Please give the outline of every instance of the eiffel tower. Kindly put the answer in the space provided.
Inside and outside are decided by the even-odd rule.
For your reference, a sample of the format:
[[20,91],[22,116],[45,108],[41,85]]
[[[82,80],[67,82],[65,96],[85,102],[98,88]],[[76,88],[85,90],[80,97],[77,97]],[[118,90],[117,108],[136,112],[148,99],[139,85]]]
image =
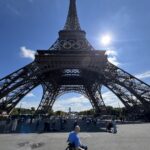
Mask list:
[[36,112],[39,113],[46,113],[52,109],[54,103],[59,96],[65,93],[70,92],[77,92],[83,95],[88,98],[96,113],[103,113],[106,109],[105,104],[102,98],[101,90],[102,86],[106,87],[115,94],[124,105],[127,110],[132,113],[142,113],[146,115],[150,115],[150,86],[127,72],[109,62],[105,53],[106,51],[99,50],[95,50],[86,38],[86,32],[82,30],[80,26],[76,8],[76,0],[70,0],[70,4],[67,19],[65,24],[64,29],[59,31],[59,36],[55,43],[47,50],[37,50],[34,61],[20,69],[1,79],[0,80],[0,111],[10,114],[11,112],[24,96],[32,90],[39,85],[41,85],[43,89],[43,95],[39,105]]

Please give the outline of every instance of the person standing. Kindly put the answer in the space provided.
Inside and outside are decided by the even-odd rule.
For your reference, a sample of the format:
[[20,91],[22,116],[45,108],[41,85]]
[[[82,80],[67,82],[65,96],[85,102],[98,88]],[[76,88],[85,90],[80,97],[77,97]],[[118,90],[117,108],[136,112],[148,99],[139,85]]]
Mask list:
[[12,127],[12,132],[15,132],[17,128],[18,123],[18,119],[17,118],[13,120]]
[[76,120],[75,120],[73,125],[73,129],[76,129],[74,128],[78,125],[78,121]]
[[113,124],[112,126],[112,121],[108,121],[106,125],[106,131],[110,133],[111,133],[112,128]]
[[117,131],[117,127],[115,119],[113,117],[112,122],[112,126],[113,128],[112,133],[115,133],[116,135]]
[[55,117],[52,121],[52,131],[56,131],[56,122]]

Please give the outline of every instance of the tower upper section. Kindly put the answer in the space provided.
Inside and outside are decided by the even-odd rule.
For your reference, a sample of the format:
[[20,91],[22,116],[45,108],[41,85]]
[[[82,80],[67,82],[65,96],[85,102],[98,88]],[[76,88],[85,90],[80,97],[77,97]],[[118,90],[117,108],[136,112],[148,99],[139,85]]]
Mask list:
[[76,0],[70,0],[70,4],[67,18],[64,28],[64,30],[81,30],[81,29],[78,17],[77,13],[76,4]]
[[86,36],[86,32],[81,29],[77,13],[76,4],[76,0],[70,0],[70,2],[68,14],[66,22],[64,27],[63,30],[59,31],[59,37],[56,41],[49,49],[50,50],[78,50],[83,51],[92,50],[94,49],[88,41],[87,42]]
[[105,55],[105,51],[103,51],[95,50],[91,45],[86,38],[86,32],[81,29],[80,26],[77,14],[76,5],[76,0],[70,0],[70,4],[67,19],[65,25],[63,29],[59,31],[59,36],[58,38],[52,46],[48,50],[37,50],[36,56],[35,59],[41,67],[45,70],[46,68],[51,70],[52,69],[57,70],[57,69],[61,70],[66,69],[89,69],[94,70],[92,69],[96,68],[100,71],[105,65],[107,61],[107,56]]

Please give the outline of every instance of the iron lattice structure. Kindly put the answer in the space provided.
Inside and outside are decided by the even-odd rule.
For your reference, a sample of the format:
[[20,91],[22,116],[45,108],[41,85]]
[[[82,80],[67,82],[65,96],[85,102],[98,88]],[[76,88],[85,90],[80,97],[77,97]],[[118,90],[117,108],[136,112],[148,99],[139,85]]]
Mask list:
[[37,50],[34,61],[26,66],[1,79],[0,80],[0,110],[5,112],[10,113],[16,105],[20,102],[23,97],[33,89],[39,85],[42,85],[43,89],[43,95],[40,103],[37,109],[37,113],[46,113],[52,108],[54,103],[59,96],[67,92],[71,91],[80,93],[86,96],[90,101],[96,113],[100,113],[106,109],[105,104],[102,98],[101,91],[101,87],[104,86],[111,90],[121,101],[125,105],[126,109],[132,112],[150,114],[150,86],[142,81],[133,76],[125,71],[112,64],[108,61],[104,51],[99,50],[95,50],[87,40],[85,31],[81,29],[78,18],[76,8],[76,0],[70,0],[70,5],[67,20],[65,26],[63,30],[59,31],[59,37],[53,45],[47,50]]

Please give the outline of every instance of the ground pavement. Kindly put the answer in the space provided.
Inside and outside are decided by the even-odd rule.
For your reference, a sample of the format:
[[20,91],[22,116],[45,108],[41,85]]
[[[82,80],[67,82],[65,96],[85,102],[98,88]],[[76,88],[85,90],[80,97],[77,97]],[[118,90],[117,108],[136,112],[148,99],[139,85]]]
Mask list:
[[[81,141],[89,146],[89,150],[150,150],[150,124],[131,124],[129,125],[119,125],[118,128],[118,132],[117,134],[113,134],[104,132],[93,132],[88,133],[86,132],[80,133]],[[47,134],[0,134],[0,150],[65,150],[66,146],[66,141],[68,133],[49,133]]]

